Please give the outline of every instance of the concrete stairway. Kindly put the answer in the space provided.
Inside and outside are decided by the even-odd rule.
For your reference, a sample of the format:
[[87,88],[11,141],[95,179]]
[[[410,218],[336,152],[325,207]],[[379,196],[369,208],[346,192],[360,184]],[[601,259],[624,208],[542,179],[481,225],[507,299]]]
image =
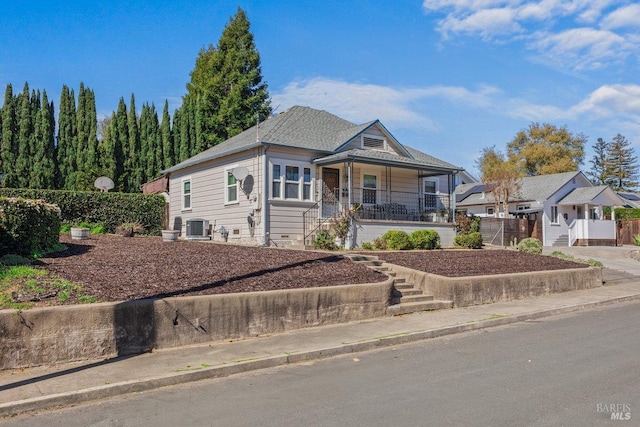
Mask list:
[[559,236],[558,237],[553,243],[552,246],[555,247],[568,247],[569,245],[568,234],[564,234]]
[[424,311],[446,309],[452,308],[452,301],[435,300],[433,295],[427,295],[413,284],[406,282],[404,278],[397,278],[396,274],[393,270],[391,265],[379,260],[377,256],[369,255],[352,254],[346,256],[352,259],[352,261],[366,265],[371,268],[386,274],[394,279],[394,284],[393,293],[390,299],[390,304],[387,309],[388,315],[401,315],[415,312]]

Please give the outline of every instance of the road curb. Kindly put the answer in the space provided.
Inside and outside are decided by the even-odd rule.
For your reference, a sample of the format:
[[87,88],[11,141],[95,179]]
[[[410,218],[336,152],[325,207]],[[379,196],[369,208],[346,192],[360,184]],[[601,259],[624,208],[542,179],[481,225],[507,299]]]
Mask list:
[[640,293],[590,302],[566,306],[534,312],[483,320],[473,321],[468,323],[383,337],[298,353],[274,356],[184,372],[177,372],[162,376],[122,382],[73,391],[0,404],[0,416],[10,416],[26,412],[86,402],[126,394],[146,391],[164,387],[207,379],[221,378],[241,373],[341,355],[365,351],[465,332],[574,312],[625,302],[640,300]]

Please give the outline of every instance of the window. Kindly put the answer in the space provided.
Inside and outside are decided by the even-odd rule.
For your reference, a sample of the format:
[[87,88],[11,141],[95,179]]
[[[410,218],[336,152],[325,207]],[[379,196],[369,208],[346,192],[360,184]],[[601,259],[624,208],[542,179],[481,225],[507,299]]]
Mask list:
[[423,183],[424,205],[424,209],[427,211],[435,211],[437,208],[437,182],[433,180],[424,180]]
[[377,204],[377,176],[375,175],[363,174],[363,197],[362,201],[366,204]]
[[551,206],[551,223],[554,224],[558,224],[559,222],[558,207],[556,206]]
[[272,184],[271,197],[275,199],[298,200],[312,200],[313,177],[311,167],[304,167],[304,165],[273,163],[271,180]]
[[191,180],[192,179],[188,178],[182,181],[182,210],[187,210],[191,209],[191,192],[192,194],[191,185]]
[[518,210],[516,211],[523,211],[529,209],[530,209],[530,205],[518,205],[516,209]]
[[238,203],[238,191],[239,183],[233,175],[230,169],[225,171],[226,176],[225,187],[225,204]]
[[486,214],[492,216],[494,215],[494,207],[487,207],[486,210]]
[[304,168],[303,185],[303,200],[311,200],[311,169],[309,168]]
[[285,199],[299,199],[299,194],[300,181],[299,166],[285,166],[285,173],[286,177],[285,186]]
[[279,165],[273,165],[272,174],[272,197],[275,198],[280,198],[281,196],[281,166]]
[[598,212],[597,208],[589,208],[589,219],[594,220],[598,220]]

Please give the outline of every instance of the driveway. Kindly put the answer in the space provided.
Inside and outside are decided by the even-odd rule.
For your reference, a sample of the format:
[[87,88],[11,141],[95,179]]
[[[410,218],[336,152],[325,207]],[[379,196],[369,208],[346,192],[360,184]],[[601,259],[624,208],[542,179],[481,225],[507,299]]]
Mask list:
[[577,258],[589,259],[590,258],[601,262],[607,268],[625,272],[636,275],[640,275],[640,262],[629,255],[635,252],[639,251],[640,247],[632,246],[606,247],[607,246],[592,246],[588,247],[543,247],[543,254],[548,255],[555,251],[559,251],[565,254],[573,256]]

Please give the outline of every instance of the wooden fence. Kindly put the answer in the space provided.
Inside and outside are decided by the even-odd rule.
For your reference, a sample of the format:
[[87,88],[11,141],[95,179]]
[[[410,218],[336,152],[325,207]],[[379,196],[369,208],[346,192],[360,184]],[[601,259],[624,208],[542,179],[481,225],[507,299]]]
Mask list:
[[633,237],[640,234],[640,219],[629,219],[627,220],[623,220],[617,221],[617,245],[634,245],[634,241]]

